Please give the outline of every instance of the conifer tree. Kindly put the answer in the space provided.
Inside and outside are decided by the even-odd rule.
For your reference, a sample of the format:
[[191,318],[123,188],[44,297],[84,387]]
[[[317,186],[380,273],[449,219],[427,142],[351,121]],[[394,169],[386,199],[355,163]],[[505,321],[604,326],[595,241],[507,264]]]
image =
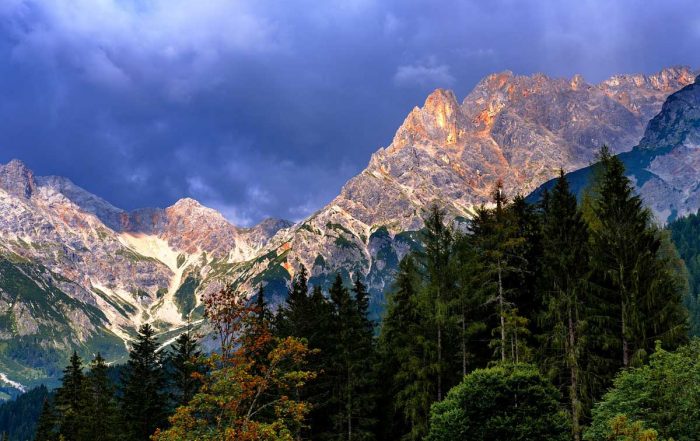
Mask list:
[[56,420],[55,411],[50,401],[50,397],[46,397],[43,402],[42,409],[37,425],[36,432],[34,438],[35,441],[53,441],[57,439],[56,426]]
[[118,408],[114,393],[114,386],[108,375],[108,367],[103,357],[99,353],[91,363],[89,372],[86,376],[86,405],[84,421],[80,431],[82,440],[109,441],[118,439]]
[[85,424],[86,406],[86,392],[85,377],[83,371],[83,364],[82,360],[74,350],[70,359],[69,364],[63,371],[62,384],[56,391],[55,404],[55,408],[58,431],[58,436],[70,440],[80,440],[81,427]]
[[[495,209],[478,208],[470,223],[472,242],[481,261],[482,278],[481,285],[485,291],[486,302],[494,306],[496,321],[491,327],[494,337],[490,346],[495,348],[497,356],[502,362],[511,358],[509,348],[516,346],[513,339],[517,332],[508,330],[508,325],[522,323],[517,313],[517,305],[514,300],[518,297],[518,289],[522,288],[519,279],[527,269],[526,254],[522,252],[525,239],[519,235],[518,224],[514,220],[513,212],[507,208],[507,199],[503,191],[501,182],[499,181],[494,192]],[[514,354],[516,358],[520,358],[520,352],[526,349],[519,346]]]
[[429,357],[433,348],[431,344],[434,330],[427,318],[432,309],[432,304],[426,304],[422,286],[422,280],[413,256],[409,254],[401,260],[393,293],[389,296],[386,316],[383,321],[380,339],[380,353],[382,357],[381,372],[392,381],[386,391],[387,397],[383,398],[384,414],[389,416],[390,426],[382,433],[383,439],[391,440],[402,438],[413,441],[420,440],[427,433],[430,413],[430,405],[434,402],[436,386],[435,378],[430,368]]
[[144,324],[139,329],[137,337],[130,351],[129,358],[122,379],[122,389],[121,408],[127,433],[131,440],[148,440],[157,428],[163,428],[166,422],[167,404],[166,380],[162,366],[162,354],[158,352],[158,344],[155,334],[155,330],[148,324]]
[[590,305],[588,279],[589,273],[588,228],[578,208],[576,198],[570,191],[568,182],[562,170],[560,176],[543,206],[543,252],[544,256],[542,289],[545,311],[541,318],[546,336],[544,360],[543,364],[554,378],[562,378],[560,386],[564,396],[568,397],[568,404],[574,441],[581,439],[581,420],[585,407],[590,407],[590,402],[584,403],[584,374],[582,358],[585,351],[585,329],[588,312],[586,308]]
[[348,440],[366,440],[372,438],[374,426],[377,422],[374,414],[376,407],[376,395],[375,390],[377,386],[374,371],[376,352],[374,337],[374,325],[368,317],[369,303],[369,293],[358,275],[355,279],[352,290],[354,296],[355,312],[355,318],[352,331],[354,344],[352,348],[351,379],[352,396],[349,413],[352,430],[349,434]]
[[324,295],[319,286],[314,286],[309,301],[308,329],[304,336],[298,335],[306,340],[313,351],[309,356],[309,363],[318,374],[304,389],[302,397],[312,405],[308,418],[308,428],[302,432],[309,438],[314,440],[327,439],[334,433],[331,417],[333,413],[330,399],[335,379],[332,373],[332,366],[337,352],[336,341],[334,333],[336,328],[333,306]]
[[294,278],[289,289],[286,301],[284,307],[279,310],[276,320],[276,325],[281,335],[301,337],[308,335],[311,330],[309,328],[309,298],[308,273],[303,263]]
[[173,400],[176,407],[187,404],[193,397],[199,389],[201,383],[200,379],[195,374],[203,372],[199,360],[202,354],[196,336],[193,332],[188,318],[187,330],[177,338],[173,345],[173,352],[170,357],[173,370],[172,377],[172,382],[174,387]]
[[662,254],[660,232],[652,225],[650,212],[644,208],[640,197],[636,195],[628,178],[624,175],[625,169],[619,158],[611,156],[607,148],[602,148],[600,156],[602,175],[593,202],[593,212],[598,222],[592,229],[593,264],[601,286],[601,301],[599,305],[604,305],[607,311],[613,311],[617,316],[608,316],[616,337],[610,334],[606,340],[616,342],[618,365],[624,367],[640,362],[653,349],[655,340],[661,340],[665,345],[673,347],[687,339],[687,315],[682,305],[682,284],[677,273]]
[[445,225],[445,213],[437,205],[433,205],[428,215],[425,219],[425,226],[423,236],[423,242],[425,249],[419,256],[427,275],[427,283],[425,287],[428,297],[427,301],[433,304],[431,316],[435,331],[435,357],[432,368],[435,372],[436,378],[436,400],[441,401],[446,383],[445,379],[449,362],[446,350],[448,338],[447,329],[450,323],[452,303],[455,299],[455,290],[453,284],[453,278],[450,273],[450,254],[453,242],[452,232],[449,227]]

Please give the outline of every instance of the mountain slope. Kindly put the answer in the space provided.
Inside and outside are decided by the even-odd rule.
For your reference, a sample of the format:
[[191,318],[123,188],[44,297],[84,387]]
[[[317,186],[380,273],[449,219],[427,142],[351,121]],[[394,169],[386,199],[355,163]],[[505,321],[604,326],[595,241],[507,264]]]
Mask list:
[[390,146],[381,149],[373,155],[367,168],[344,186],[340,195],[327,206],[293,228],[279,233],[270,243],[282,242],[289,251],[285,258],[287,266],[293,269],[301,263],[312,269],[313,281],[326,284],[334,273],[366,275],[373,294],[373,305],[376,311],[382,303],[381,293],[393,277],[396,262],[410,249],[416,245],[414,232],[421,227],[423,211],[434,201],[445,207],[456,217],[469,217],[474,207],[490,201],[490,194],[497,180],[503,180],[507,193],[528,193],[555,175],[560,167],[570,170],[590,164],[601,143],[611,145],[616,152],[629,150],[641,140],[646,122],[657,113],[668,95],[693,81],[694,75],[688,68],[670,68],[653,75],[619,75],[596,85],[588,84],[579,76],[569,80],[549,78],[540,74],[530,77],[516,76],[509,72],[487,76],[460,104],[452,91],[437,90],[428,97],[423,107],[413,109],[397,132]]
[[[661,110],[649,123],[643,137],[634,149],[619,155],[626,167],[628,176],[636,186],[637,191],[660,223],[671,221],[678,217],[697,212],[700,207],[700,75],[695,82],[668,97]],[[590,180],[593,172],[593,167],[586,167],[567,175],[576,191],[581,193]],[[549,181],[534,193],[533,198],[537,197],[543,189],[554,184]]]
[[[184,199],[165,209],[148,209],[126,212],[76,186],[67,179],[58,177],[37,177],[18,160],[0,166],[0,342],[0,373],[8,374],[9,378],[30,385],[44,377],[55,377],[69,352],[75,348],[90,356],[98,350],[114,359],[125,355],[125,346],[140,324],[150,322],[167,337],[185,324],[185,316],[191,313],[198,318],[201,295],[196,297],[193,286],[200,287],[200,280],[211,280],[199,290],[214,289],[224,281],[218,279],[241,262],[251,258],[279,229],[289,227],[290,223],[278,220],[267,220],[254,228],[238,228],[226,221],[221,214],[190,199]],[[12,349],[17,345],[24,347],[23,351]],[[36,348],[27,348],[31,340]]]

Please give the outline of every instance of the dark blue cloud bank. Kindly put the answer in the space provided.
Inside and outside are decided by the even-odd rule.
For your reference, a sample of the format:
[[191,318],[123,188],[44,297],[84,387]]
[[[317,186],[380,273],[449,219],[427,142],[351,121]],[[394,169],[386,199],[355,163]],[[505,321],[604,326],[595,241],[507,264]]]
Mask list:
[[222,210],[232,221],[247,225],[269,215],[299,220],[336,196],[344,182],[364,167],[373,151],[387,144],[407,113],[435,87],[450,87],[463,97],[484,74],[507,69],[524,74],[540,71],[556,77],[580,73],[593,82],[617,72],[652,72],[673,64],[699,65],[700,13],[696,1],[546,1],[274,0],[1,0],[0,11],[0,162],[19,157],[38,173],[63,175],[123,208],[167,205],[187,195]]

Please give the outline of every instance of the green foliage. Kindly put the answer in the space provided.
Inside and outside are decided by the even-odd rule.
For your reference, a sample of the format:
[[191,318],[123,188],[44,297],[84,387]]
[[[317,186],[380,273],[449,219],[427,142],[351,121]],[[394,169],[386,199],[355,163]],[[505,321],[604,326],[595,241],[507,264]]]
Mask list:
[[0,432],[6,433],[10,441],[23,441],[33,439],[37,428],[38,421],[45,403],[49,398],[49,392],[47,388],[42,385],[27,392],[21,395],[14,400],[0,404]]
[[173,400],[176,406],[186,405],[198,391],[201,385],[201,380],[194,375],[203,373],[203,369],[201,365],[200,358],[202,355],[196,336],[192,332],[190,324],[188,323],[187,331],[179,336],[173,345],[170,357],[170,364],[172,367],[171,379],[174,387],[173,396]]
[[581,423],[585,410],[591,407],[591,397],[586,393],[589,378],[585,365],[587,323],[590,313],[589,279],[591,270],[589,264],[589,230],[575,199],[562,170],[559,178],[551,193],[545,193],[542,205],[543,225],[542,229],[543,261],[540,285],[544,309],[539,319],[541,323],[541,344],[540,357],[541,363],[567,400],[574,439],[580,439]]
[[109,369],[104,359],[99,353],[91,363],[89,372],[86,376],[84,403],[84,415],[81,419],[80,438],[85,441],[92,440],[112,441],[117,440],[120,426],[118,406],[115,396],[115,388],[109,376]]
[[690,295],[686,297],[686,304],[689,310],[690,316],[691,335],[700,336],[700,212],[677,219],[669,224],[667,227],[671,234],[671,238],[675,246],[687,269],[687,275],[689,286]]
[[546,379],[541,376],[536,367],[523,364],[504,364],[489,368],[476,370],[465,377],[463,381],[449,392],[446,399],[432,406],[430,422],[430,431],[426,441],[456,441],[460,440],[521,441],[564,441],[569,439],[569,429],[566,416],[559,406],[559,393]]
[[155,335],[155,330],[148,324],[144,324],[139,330],[136,340],[131,349],[128,362],[123,374],[121,392],[121,411],[125,426],[125,431],[131,441],[148,440],[157,428],[165,427],[167,413],[167,402],[166,379],[162,366],[162,354],[157,352],[158,344]]
[[173,299],[179,310],[183,318],[188,316],[192,311],[196,305],[196,299],[195,292],[200,282],[195,278],[188,276],[175,293]]
[[596,223],[589,223],[591,230],[591,260],[594,272],[593,282],[597,288],[591,292],[596,296],[591,303],[598,309],[593,313],[598,320],[591,322],[591,331],[595,336],[592,351],[597,357],[595,364],[599,371],[597,376],[604,380],[595,389],[601,392],[617,368],[640,364],[652,350],[655,340],[660,340],[669,347],[674,347],[687,340],[687,312],[683,306],[684,284],[681,276],[662,247],[663,243],[660,231],[652,225],[650,214],[642,205],[641,199],[634,193],[632,184],[624,174],[624,166],[618,158],[611,156],[604,148],[600,154],[602,170],[599,180],[595,183],[591,201],[591,213],[596,219]]
[[594,408],[592,424],[584,436],[587,441],[600,441],[609,439],[611,429],[610,422],[619,415],[623,415],[631,421],[640,421],[646,427],[656,430],[663,437],[673,438],[677,441],[687,441],[696,440],[700,430],[700,344],[700,340],[694,338],[689,345],[680,348],[674,352],[668,352],[657,345],[656,351],[650,356],[649,363],[643,366],[623,371],[615,378],[614,386]]

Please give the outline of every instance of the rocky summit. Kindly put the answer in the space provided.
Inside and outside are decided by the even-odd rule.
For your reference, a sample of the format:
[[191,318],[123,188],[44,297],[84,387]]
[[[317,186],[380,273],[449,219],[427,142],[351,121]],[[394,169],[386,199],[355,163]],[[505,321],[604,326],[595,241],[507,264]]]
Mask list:
[[[692,158],[699,142],[682,95],[693,88],[694,72],[687,68],[670,68],[653,75],[620,75],[592,85],[579,76],[561,80],[542,75],[518,76],[507,71],[484,78],[460,103],[452,91],[438,89],[408,115],[388,147],[377,150],[366,169],[347,183],[333,202],[297,224],[271,218],[252,228],[240,228],[228,222],[221,214],[191,199],[182,199],[171,207],[125,211],[60,177],[38,177],[18,160],[0,167],[0,377],[26,386],[57,377],[68,353],[74,349],[87,355],[100,351],[111,360],[119,360],[138,325],[148,322],[157,327],[164,344],[176,336],[188,317],[198,322],[202,316],[201,297],[227,283],[250,292],[261,283],[278,302],[285,294],[288,281],[303,263],[311,272],[311,283],[326,285],[338,271],[346,278],[362,276],[371,288],[373,311],[378,312],[400,259],[415,246],[425,209],[435,201],[446,208],[454,218],[468,218],[475,207],[488,202],[496,180],[502,179],[509,194],[527,193],[554,176],[560,168],[572,170],[589,165],[600,145],[607,144],[616,152],[656,149],[661,146]],[[694,206],[695,187],[684,187],[695,175],[694,161],[685,161],[680,170],[661,160],[654,164],[657,176],[672,176],[679,181],[663,181],[686,192],[687,207]],[[688,135],[676,132],[686,126]]]

